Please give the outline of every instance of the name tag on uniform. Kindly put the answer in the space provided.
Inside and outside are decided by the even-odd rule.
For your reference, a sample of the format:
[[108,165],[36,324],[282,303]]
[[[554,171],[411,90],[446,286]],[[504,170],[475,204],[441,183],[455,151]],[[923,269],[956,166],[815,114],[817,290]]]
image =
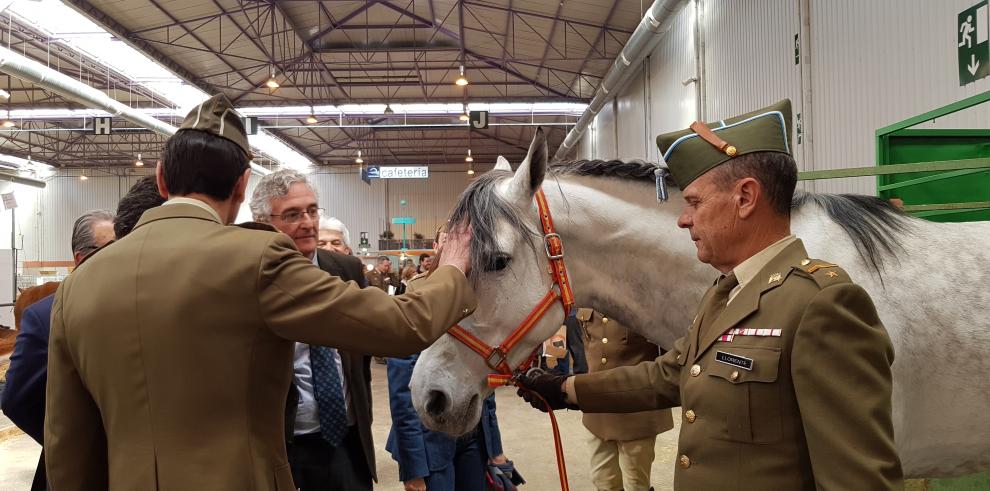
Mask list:
[[753,360],[742,356],[720,351],[716,351],[715,358],[716,361],[721,363],[748,370],[752,370],[753,366]]

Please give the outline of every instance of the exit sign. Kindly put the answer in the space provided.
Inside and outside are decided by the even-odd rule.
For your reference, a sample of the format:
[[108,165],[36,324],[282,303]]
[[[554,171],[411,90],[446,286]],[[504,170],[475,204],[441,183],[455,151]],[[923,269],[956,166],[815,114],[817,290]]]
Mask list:
[[990,72],[990,35],[990,18],[987,0],[984,0],[959,13],[955,27],[957,44],[958,65],[960,85],[963,86],[988,76]]

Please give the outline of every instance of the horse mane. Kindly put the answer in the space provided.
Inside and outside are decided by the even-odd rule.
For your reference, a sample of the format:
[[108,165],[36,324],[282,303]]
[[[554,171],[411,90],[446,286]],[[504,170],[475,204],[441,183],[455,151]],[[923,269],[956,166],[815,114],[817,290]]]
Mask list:
[[[813,194],[797,190],[792,201],[792,210],[797,210],[810,203],[818,205],[849,235],[862,259],[881,276],[886,254],[895,258],[904,250],[899,236],[909,231],[912,218],[888,202],[872,196],[845,194]],[[530,217],[497,194],[497,184],[513,176],[511,171],[492,170],[476,178],[464,191],[450,216],[450,223],[470,223],[472,228],[471,259],[472,271],[484,271],[494,264],[499,252],[497,238],[499,220],[505,220],[514,230],[537,237],[541,234],[531,224]],[[589,160],[568,161],[551,164],[548,169],[548,177],[579,176],[608,177],[650,183],[655,182],[655,171],[659,168],[657,164],[640,160]],[[668,174],[667,183],[676,188]]]
[[797,190],[792,201],[792,210],[797,210],[810,203],[814,203],[823,209],[833,221],[839,225],[852,240],[862,260],[876,271],[881,280],[885,254],[895,258],[904,251],[901,236],[909,231],[912,218],[889,202],[873,196],[850,194],[814,194]]

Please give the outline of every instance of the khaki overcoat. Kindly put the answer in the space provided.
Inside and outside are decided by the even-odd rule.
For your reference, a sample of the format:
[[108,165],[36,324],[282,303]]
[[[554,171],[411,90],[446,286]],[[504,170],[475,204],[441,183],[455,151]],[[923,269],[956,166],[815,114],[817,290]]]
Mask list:
[[[673,349],[655,361],[575,378],[574,387],[580,409],[590,412],[633,412],[647,409],[683,406],[675,482],[676,490],[902,490],[902,469],[895,449],[891,413],[891,366],[894,355],[892,345],[868,294],[835,265],[809,259],[799,239],[780,252],[734,297],[724,311],[707,320],[703,314],[710,309],[716,287],[705,293],[699,313],[687,335],[676,342]],[[722,338],[734,328],[745,329],[729,338]]]
[[97,253],[69,276],[56,293],[52,316],[45,437],[48,476],[53,490],[294,490],[283,437],[285,400],[292,378],[293,341],[385,356],[406,356],[421,351],[475,308],[476,300],[465,276],[454,267],[441,267],[412,294],[393,298],[377,289],[361,289],[353,282],[346,283],[316,267],[295,249],[292,239],[281,233],[222,225],[207,211],[192,204],[167,204],[146,212],[131,234]]
[[[576,316],[581,325],[589,373],[594,373],[622,366],[634,365],[646,361],[651,361],[659,357],[659,348],[642,336],[630,330],[614,319],[591,308],[579,308]],[[625,414],[605,413],[583,413],[582,422],[587,429],[598,438],[608,441],[626,441],[637,440],[657,435],[671,429],[673,424],[670,408]]]

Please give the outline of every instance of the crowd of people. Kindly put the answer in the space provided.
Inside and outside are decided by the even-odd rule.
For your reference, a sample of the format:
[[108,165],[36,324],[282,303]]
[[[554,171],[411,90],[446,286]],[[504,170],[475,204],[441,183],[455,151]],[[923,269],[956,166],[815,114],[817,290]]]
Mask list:
[[[32,489],[370,490],[378,479],[372,433],[371,356],[386,358],[391,427],[386,448],[397,463],[405,490],[510,490],[526,481],[503,451],[494,396],[484,399],[481,421],[459,439],[425,429],[412,406],[408,385],[419,354],[478,305],[470,285],[470,229],[459,223],[437,233],[433,251],[393,271],[391,258],[382,255],[369,270],[353,253],[346,225],[324,214],[317,191],[303,173],[285,169],[262,177],[249,198],[246,193],[251,155],[243,125],[224,96],[215,96],[194,109],[168,143],[155,175],[139,180],[120,201],[115,214],[100,209],[82,214],[73,225],[71,244],[75,268],[57,291],[25,309],[2,400],[3,412],[44,447]],[[584,409],[592,484],[598,490],[648,491],[657,435],[674,427],[670,407],[684,406],[675,488],[724,489],[742,484],[751,489],[896,489],[902,481],[890,425],[890,344],[868,296],[833,264],[808,259],[799,239],[790,234],[788,205],[796,171],[787,144],[790,106],[738,118],[744,132],[718,131],[736,124],[702,125],[660,139],[668,166],[688,205],[678,224],[690,230],[701,260],[724,273],[705,297],[690,333],[666,353],[601,310],[577,308],[561,331],[570,350],[522,377],[527,401],[536,392],[555,409]],[[774,289],[751,313],[765,326],[746,343],[730,343],[751,333],[726,320],[740,302]],[[817,363],[841,367],[862,386],[845,388]],[[231,225],[243,200],[248,200],[253,222]],[[800,349],[826,350],[833,359],[790,357]],[[791,274],[765,276],[768,267]]]

